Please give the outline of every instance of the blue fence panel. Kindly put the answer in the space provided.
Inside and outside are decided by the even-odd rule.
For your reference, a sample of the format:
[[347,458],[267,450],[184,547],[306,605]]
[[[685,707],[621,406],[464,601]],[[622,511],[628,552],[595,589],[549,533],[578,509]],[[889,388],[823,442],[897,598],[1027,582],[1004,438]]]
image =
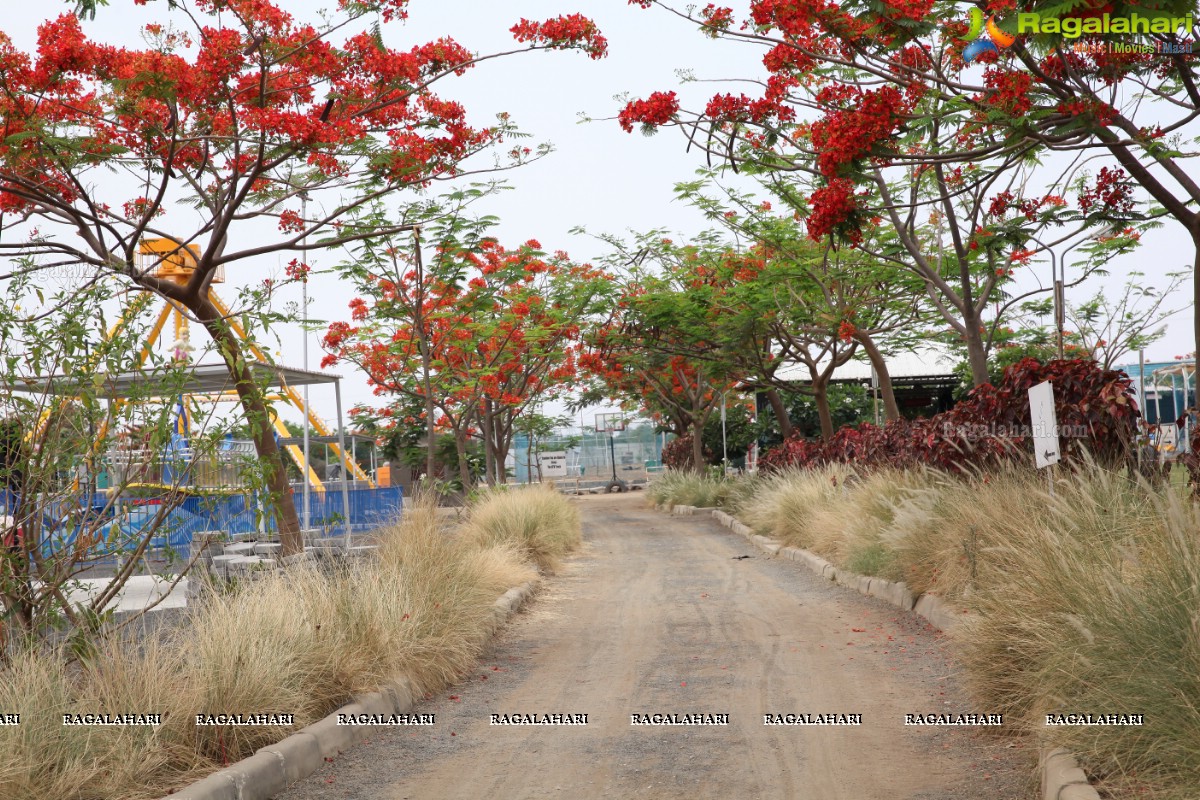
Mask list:
[[[169,512],[150,542],[152,548],[171,548],[186,552],[196,531],[221,530],[231,534],[253,533],[261,529],[274,532],[276,526],[273,516],[263,510],[257,496],[252,493],[245,495],[217,496],[191,496]],[[133,549],[141,538],[141,531],[156,518],[161,507],[155,499],[118,498],[109,510],[101,531],[108,532],[114,524],[117,529],[117,537],[108,544],[101,542],[90,548],[98,554],[123,549]],[[350,532],[370,530],[395,521],[402,514],[403,494],[401,487],[384,487],[375,489],[348,489]],[[82,516],[89,504],[86,497],[71,501],[48,504],[44,510],[42,548],[46,556],[73,546],[76,539],[76,526],[68,521]],[[328,536],[344,535],[346,531],[343,500],[340,490],[327,489],[323,494],[311,493],[309,506],[312,526],[323,529]],[[0,492],[0,503],[12,513],[15,508],[14,498],[6,492]],[[303,519],[302,496],[295,495],[298,516]],[[93,510],[97,514],[104,507],[102,503]]]

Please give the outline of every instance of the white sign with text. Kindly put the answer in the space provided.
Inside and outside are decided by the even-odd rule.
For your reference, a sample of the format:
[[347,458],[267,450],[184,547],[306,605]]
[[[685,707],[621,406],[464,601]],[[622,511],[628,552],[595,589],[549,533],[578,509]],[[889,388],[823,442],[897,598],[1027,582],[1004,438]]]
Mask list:
[[558,478],[567,476],[567,454],[563,451],[547,452],[540,453],[538,457],[541,467],[541,474],[543,478]]
[[1056,417],[1052,382],[1047,381],[1031,387],[1028,391],[1031,416],[1031,432],[1034,443],[1036,467],[1043,468],[1056,464],[1060,461],[1059,432]]

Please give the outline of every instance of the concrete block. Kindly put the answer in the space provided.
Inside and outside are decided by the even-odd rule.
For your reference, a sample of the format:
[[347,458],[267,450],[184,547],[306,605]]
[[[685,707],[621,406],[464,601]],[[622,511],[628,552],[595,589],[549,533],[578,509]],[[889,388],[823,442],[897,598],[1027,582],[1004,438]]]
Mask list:
[[352,703],[339,709],[334,713],[317,722],[305,727],[302,731],[312,736],[317,742],[323,758],[332,758],[366,737],[371,730],[365,726],[345,725],[337,725],[337,714],[353,714],[370,713],[357,703]]
[[212,562],[212,572],[218,577],[224,579],[228,579],[230,574],[228,565],[230,561],[242,558],[244,556],[220,554],[213,557]]
[[1059,791],[1055,800],[1101,800],[1101,797],[1096,789],[1089,784],[1070,784],[1064,787]]
[[880,578],[871,576],[869,585],[863,593],[875,597],[895,606],[902,606],[903,585]]
[[826,563],[823,567],[821,573],[824,578],[833,581],[837,581],[838,572],[832,564]]
[[223,545],[223,554],[228,555],[245,556],[253,554],[255,545],[250,542],[236,542]]
[[747,537],[752,536],[752,531],[746,524],[739,522],[735,522],[730,528],[737,534]]
[[288,782],[282,760],[275,754],[259,752],[230,766],[223,771],[233,774],[233,780],[238,784],[240,800],[261,800],[273,797],[287,788]]
[[931,625],[945,632],[951,632],[960,620],[960,614],[941,599],[935,595],[926,593],[920,596],[914,606],[914,610],[929,621]]
[[1047,772],[1051,784],[1051,788],[1058,787],[1056,795],[1056,800],[1063,787],[1074,784],[1079,785],[1088,785],[1087,777],[1083,770],[1077,766],[1065,767],[1060,765]]
[[718,510],[713,512],[714,518],[721,524],[727,527],[730,526],[733,519],[729,514],[723,511]]
[[409,713],[414,705],[414,698],[411,683],[406,677],[401,676],[386,683],[383,689],[390,697],[392,701],[393,713],[402,714]]
[[801,550],[801,560],[809,570],[818,575],[824,575],[824,571],[827,566],[832,566],[825,560],[807,550]]
[[848,588],[857,589],[859,575],[843,570],[835,570],[833,580],[840,585]]
[[873,579],[868,576],[863,576],[859,575],[857,581],[857,589],[862,595],[870,595],[870,587]]
[[308,549],[315,550],[321,550],[340,549],[344,547],[345,541],[343,537],[325,537],[316,539],[308,543]]
[[234,781],[234,776],[226,771],[221,771],[212,774],[175,792],[169,796],[173,800],[241,800],[237,784]]
[[375,691],[356,698],[356,703],[364,709],[363,713],[374,714],[388,714],[393,713],[394,704],[390,695],[383,691]]
[[244,575],[260,565],[264,560],[256,556],[235,556],[226,562],[226,567],[230,576]]
[[904,583],[898,584],[901,588],[899,596],[899,607],[906,611],[914,608],[915,602],[915,598],[911,590]]
[[292,554],[281,559],[281,566],[288,567],[295,565],[301,565],[311,563],[313,559],[313,555],[310,551],[306,550],[301,552]]
[[350,547],[346,554],[349,557],[366,557],[375,555],[378,551],[378,545],[362,545],[360,546],[354,546]]
[[223,552],[223,544],[227,538],[227,534],[219,530],[214,531],[200,531],[192,535],[191,551],[193,555],[199,554],[198,562],[210,563],[213,557]]
[[256,753],[273,755],[280,761],[286,782],[290,784],[315,772],[324,762],[316,737],[302,731],[290,736],[280,742],[259,749]]
[[267,542],[261,542],[255,544],[252,551],[254,555],[271,557],[279,554],[282,548],[282,544]]

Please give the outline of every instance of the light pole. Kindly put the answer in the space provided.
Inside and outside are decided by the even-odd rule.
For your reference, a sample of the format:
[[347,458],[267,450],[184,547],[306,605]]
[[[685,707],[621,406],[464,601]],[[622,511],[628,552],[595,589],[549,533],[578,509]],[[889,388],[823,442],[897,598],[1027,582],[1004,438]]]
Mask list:
[[722,391],[721,417],[723,458],[722,463],[724,475],[728,476],[729,472],[729,464],[727,452],[727,432],[726,425],[727,421],[726,400],[726,393]]
[[[304,465],[301,471],[303,507],[303,530],[308,531],[311,527],[310,490],[309,470],[311,470],[310,459],[309,387],[307,381],[302,388],[304,409],[303,420],[303,447]],[[308,318],[307,269],[303,269],[301,273],[302,281],[303,369],[308,371]],[[301,192],[302,211],[301,216],[306,229],[306,233],[302,240],[302,263],[307,267],[307,192]]]
[[1037,238],[1028,237],[1050,255],[1051,260],[1057,357],[1060,361],[1065,358],[1064,343],[1065,313],[1065,280],[1066,256],[1072,249],[1084,243],[1079,241],[1065,249],[1061,258],[1057,257],[1053,249],[1047,246]]

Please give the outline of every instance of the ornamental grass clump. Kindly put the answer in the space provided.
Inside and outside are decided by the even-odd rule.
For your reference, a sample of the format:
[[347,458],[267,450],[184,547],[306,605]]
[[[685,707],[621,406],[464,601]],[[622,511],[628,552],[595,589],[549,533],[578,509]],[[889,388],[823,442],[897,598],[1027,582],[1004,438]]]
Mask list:
[[647,498],[654,505],[670,509],[680,505],[701,508],[726,507],[736,504],[747,492],[752,482],[745,478],[732,478],[721,475],[719,469],[702,472],[668,470],[655,478],[647,488]]
[[[427,499],[410,503],[402,519],[380,531],[378,558],[339,565],[330,572],[308,564],[240,583],[232,593],[211,595],[175,628],[144,631],[142,637],[116,637],[73,653],[61,648],[13,652],[0,670],[0,712],[21,714],[21,725],[0,725],[0,798],[7,800],[90,800],[105,797],[151,800],[278,740],[389,679],[404,675],[418,695],[441,689],[475,665],[495,624],[493,604],[502,591],[538,577],[532,558],[559,558],[580,540],[578,513],[562,496],[543,490],[487,496],[473,509],[478,518],[467,532],[455,532]],[[63,726],[63,714],[125,713],[162,715],[157,726]],[[278,725],[196,725],[196,715],[291,715],[291,722]],[[497,524],[504,519],[522,521],[513,528]]]
[[[1200,782],[1200,602],[1200,551],[1194,534],[1200,527],[1200,508],[1176,490],[1155,491],[1108,471],[1081,470],[1056,482],[1055,495],[1031,487],[1026,497],[1044,510],[1012,517],[1008,539],[987,555],[995,567],[967,601],[971,620],[958,635],[971,688],[980,700],[1052,745],[1070,748],[1117,793],[1144,791],[1152,796],[1183,797]],[[1046,726],[1046,714],[1144,714],[1143,725]]]
[[486,493],[471,509],[469,519],[462,532],[463,539],[476,547],[486,547],[501,543],[516,543],[541,570],[554,570],[562,557],[577,547],[581,541],[581,524],[578,510],[572,502],[553,489],[540,485]]
[[[841,466],[785,471],[759,480],[755,493],[739,507],[738,517],[758,531],[813,550],[858,573],[903,578],[915,595],[933,591],[968,612],[953,636],[968,686],[980,708],[1004,714],[1006,730],[1027,732],[1049,745],[1068,747],[1116,795],[1185,798],[1200,781],[1200,605],[1200,507],[1179,488],[1155,489],[1083,457],[1072,471],[1058,470],[1051,495],[1045,473],[1011,466],[953,476],[928,470],[880,470],[853,477]],[[1050,714],[1143,714],[1143,725],[1046,726]]]

